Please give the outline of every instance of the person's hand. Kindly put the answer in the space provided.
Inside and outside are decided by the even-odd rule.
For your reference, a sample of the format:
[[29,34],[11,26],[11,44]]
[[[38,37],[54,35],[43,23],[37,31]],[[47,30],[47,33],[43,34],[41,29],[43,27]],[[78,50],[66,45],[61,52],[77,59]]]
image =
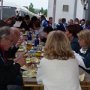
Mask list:
[[24,59],[23,55],[20,55],[16,58],[15,58],[14,62],[17,63],[21,64],[19,65],[22,66],[26,64],[25,57]]
[[21,34],[19,39],[16,44],[16,46],[19,46],[23,43],[24,39],[23,35],[24,34],[20,33]]
[[18,47],[22,44],[23,40],[19,39],[17,43],[16,44],[17,48]]

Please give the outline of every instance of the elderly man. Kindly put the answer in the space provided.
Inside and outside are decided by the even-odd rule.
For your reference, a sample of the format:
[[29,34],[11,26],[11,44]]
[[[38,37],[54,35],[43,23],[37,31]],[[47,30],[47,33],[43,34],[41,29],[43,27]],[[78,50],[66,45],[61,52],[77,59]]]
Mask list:
[[[13,42],[13,38],[11,37],[10,30],[12,28],[8,27],[3,27],[1,28],[0,29],[0,90],[7,90],[7,86],[8,87],[10,88],[10,85],[19,86],[20,90],[21,90],[21,85],[22,87],[23,83],[21,72],[20,69],[20,65],[24,65],[25,64],[23,58],[19,59],[17,60],[19,61],[14,60],[16,61],[12,60],[7,60],[5,51],[9,51],[7,50],[12,46]],[[14,88],[13,86],[13,90],[15,89]],[[11,90],[12,90],[12,89],[9,89]],[[16,90],[18,90],[17,88]]]
[[19,48],[19,46],[22,42],[24,40],[20,38],[20,30],[18,28],[12,27],[11,26],[10,34],[11,32],[11,36],[13,40],[13,44],[12,47],[10,47],[7,53],[8,53],[7,56],[9,58],[15,58],[15,54]]

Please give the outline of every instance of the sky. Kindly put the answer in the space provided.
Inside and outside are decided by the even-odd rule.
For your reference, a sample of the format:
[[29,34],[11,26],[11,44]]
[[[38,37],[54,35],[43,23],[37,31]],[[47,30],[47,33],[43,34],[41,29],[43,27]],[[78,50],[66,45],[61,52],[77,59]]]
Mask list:
[[17,5],[24,6],[29,6],[31,2],[32,4],[33,2],[34,8],[36,8],[40,9],[42,6],[44,9],[48,9],[48,0],[3,0],[3,2],[10,3],[8,4],[13,3]]

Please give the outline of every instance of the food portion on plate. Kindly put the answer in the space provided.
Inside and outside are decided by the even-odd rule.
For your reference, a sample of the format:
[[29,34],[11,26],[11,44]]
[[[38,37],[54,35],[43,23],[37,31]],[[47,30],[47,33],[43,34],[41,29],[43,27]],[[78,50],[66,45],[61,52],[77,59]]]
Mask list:
[[19,47],[18,51],[20,52],[24,51],[24,49],[22,45],[20,46]]
[[23,71],[23,77],[36,77],[36,70],[34,69],[32,70]]
[[27,65],[28,63],[37,64],[41,61],[39,59],[35,57],[30,57],[32,58],[27,57],[26,60]]

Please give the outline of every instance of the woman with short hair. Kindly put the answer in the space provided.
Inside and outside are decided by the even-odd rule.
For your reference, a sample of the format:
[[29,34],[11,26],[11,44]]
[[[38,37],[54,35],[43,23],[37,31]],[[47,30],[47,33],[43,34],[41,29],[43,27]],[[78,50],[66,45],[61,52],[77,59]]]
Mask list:
[[82,31],[77,34],[78,37],[78,41],[81,47],[80,51],[77,53],[79,54],[75,53],[75,56],[77,60],[80,67],[79,70],[80,68],[80,74],[85,74],[85,80],[88,82],[90,82],[90,30],[86,30],[86,29]]
[[41,81],[44,85],[44,90],[81,90],[79,80],[79,73],[77,61],[75,60],[74,53],[73,54],[72,50],[70,46],[70,43],[67,37],[64,33],[65,32],[59,31],[53,31],[48,35],[44,51],[45,53],[44,52],[44,57],[40,60],[40,64],[38,68],[37,75],[37,79],[38,83],[41,83]]
[[78,53],[81,47],[80,46],[78,42],[78,39],[77,34],[82,30],[80,26],[81,25],[75,24],[67,26],[66,32],[65,32],[70,41],[71,46],[72,50],[76,52],[77,53]]

